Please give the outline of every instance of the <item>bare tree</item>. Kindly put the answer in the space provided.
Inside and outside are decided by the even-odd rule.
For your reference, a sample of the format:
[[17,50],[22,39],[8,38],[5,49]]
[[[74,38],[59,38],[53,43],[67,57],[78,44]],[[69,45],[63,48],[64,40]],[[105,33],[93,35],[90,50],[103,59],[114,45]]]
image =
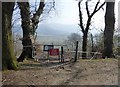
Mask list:
[[96,45],[97,49],[97,51],[103,53],[103,47],[104,49],[103,44],[104,44],[103,39],[103,32],[102,32],[99,34],[94,35],[94,40],[95,38],[94,44]]
[[20,8],[20,10],[22,21],[23,36],[22,42],[23,46],[23,50],[20,56],[17,60],[19,62],[23,61],[25,57],[32,58],[32,53],[33,47],[35,40],[35,32],[38,26],[39,20],[40,17],[43,11],[44,5],[44,0],[41,0],[39,4],[39,6],[35,13],[34,13],[32,18],[31,19],[30,12],[30,7],[29,2],[18,2],[18,4]]
[[80,41],[81,40],[81,36],[79,34],[75,33],[71,33],[68,37],[68,40],[75,44],[76,44],[76,41]]
[[76,44],[76,41],[80,41],[79,42],[81,41],[81,36],[79,34],[75,33],[71,33],[68,37],[68,41],[71,43],[73,51],[75,48],[74,48]]
[[[87,23],[85,25],[87,26],[84,26],[83,19],[83,15],[81,9],[81,2],[84,0],[80,0],[78,3],[79,10],[79,14],[80,24],[79,25],[82,31],[83,35],[83,40],[82,47],[82,51],[85,52],[87,51],[87,43],[88,31],[90,30],[89,26],[90,28],[92,18],[95,14],[96,13],[104,6],[105,2],[103,3],[99,6],[100,2],[100,0],[98,0],[98,1],[95,6],[93,12],[90,12],[88,4],[88,2],[91,2],[89,0],[85,2],[86,9],[88,20],[87,18]],[[82,56],[84,58],[86,58],[86,53],[83,53]]]
[[113,38],[115,26],[115,21],[114,8],[115,1],[113,2],[106,2],[106,7],[105,20],[105,24],[104,37],[104,47],[103,58],[108,57],[109,58],[113,57]]
[[[40,19],[42,13],[43,13],[45,5],[45,0],[40,0],[38,8],[39,9],[35,8],[35,12],[33,14],[30,14],[30,3],[28,2],[18,2],[19,8],[20,6],[20,10],[22,21],[23,36],[22,42],[23,46],[23,50],[20,56],[17,60],[19,62],[23,61],[25,57],[30,58],[34,57],[32,56],[32,52],[34,47],[32,46],[34,46],[37,35],[36,30],[38,27],[38,25],[40,21],[39,19]],[[52,7],[54,7],[55,4],[54,3],[55,3],[54,0],[53,1],[53,3]],[[50,12],[51,8],[48,10],[48,14]],[[32,15],[32,18],[31,16]]]

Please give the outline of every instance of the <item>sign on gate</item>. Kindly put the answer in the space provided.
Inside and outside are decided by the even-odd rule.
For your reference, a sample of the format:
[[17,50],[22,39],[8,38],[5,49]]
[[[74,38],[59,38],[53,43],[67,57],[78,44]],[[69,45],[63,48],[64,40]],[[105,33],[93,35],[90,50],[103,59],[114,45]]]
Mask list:
[[49,51],[49,55],[54,56],[59,55],[59,49],[50,49]]
[[43,51],[44,50],[45,51],[49,51],[49,49],[53,49],[54,47],[54,45],[44,45]]

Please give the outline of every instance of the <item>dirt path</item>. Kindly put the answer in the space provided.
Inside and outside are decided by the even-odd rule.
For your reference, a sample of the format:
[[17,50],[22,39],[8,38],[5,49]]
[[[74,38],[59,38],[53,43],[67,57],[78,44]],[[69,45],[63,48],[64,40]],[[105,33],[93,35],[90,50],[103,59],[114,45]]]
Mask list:
[[118,83],[118,61],[115,59],[99,59],[97,60],[80,60],[75,63],[67,62],[63,64],[56,62],[44,63],[42,64],[38,62],[29,61],[25,61],[25,62],[21,64],[22,66],[20,70],[18,71],[4,71],[3,73],[3,77],[2,81],[4,85],[117,85]]

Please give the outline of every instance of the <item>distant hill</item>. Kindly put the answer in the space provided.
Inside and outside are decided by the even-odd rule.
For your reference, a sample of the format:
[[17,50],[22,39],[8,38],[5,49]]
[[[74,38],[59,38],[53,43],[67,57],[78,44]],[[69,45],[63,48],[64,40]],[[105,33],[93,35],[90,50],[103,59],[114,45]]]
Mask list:
[[48,24],[44,25],[46,24],[42,24],[38,26],[40,27],[37,29],[37,36],[38,34],[37,41],[39,41],[41,43],[60,43],[58,44],[64,43],[64,42],[67,38],[67,36],[74,32],[75,34],[77,31],[76,27],[75,29],[76,26],[72,25],[56,24]]
[[43,35],[47,36],[45,35],[50,36],[48,35],[52,36],[50,35],[55,36],[57,35],[58,36],[62,35],[66,35],[70,34],[59,29],[56,29],[50,26],[46,25],[40,25],[38,29],[37,30],[38,37],[40,34],[40,36]]
[[[37,30],[36,29],[37,35],[37,41],[39,41],[41,43],[62,43],[68,38],[66,37],[72,33],[77,33],[78,30],[79,32],[79,28],[76,24],[76,27],[75,25],[71,25],[57,24],[39,24],[39,26]],[[14,33],[18,34],[22,35],[22,30],[20,26],[21,25],[16,25],[16,27],[14,27],[13,32],[16,32]]]

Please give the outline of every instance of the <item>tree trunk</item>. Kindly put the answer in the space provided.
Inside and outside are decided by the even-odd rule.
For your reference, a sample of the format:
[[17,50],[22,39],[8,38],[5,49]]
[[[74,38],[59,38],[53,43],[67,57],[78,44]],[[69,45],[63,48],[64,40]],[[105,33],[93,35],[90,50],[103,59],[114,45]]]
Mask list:
[[42,14],[44,6],[44,0],[40,0],[42,1],[39,3],[39,5],[38,9],[35,14],[34,13],[32,19],[30,16],[30,7],[29,2],[18,2],[18,4],[20,8],[22,21],[23,36],[22,45],[23,43],[23,50],[20,56],[17,60],[18,62],[22,62],[23,61],[25,57],[30,58],[34,57],[32,56],[33,54],[33,46],[36,38],[35,37],[35,32],[38,26],[40,15]]
[[32,58],[32,40],[31,36],[34,36],[32,35],[33,31],[33,30],[30,25],[31,21],[30,20],[30,9],[29,2],[18,2],[20,8],[20,12],[22,21],[23,37],[22,42],[23,46],[23,50],[20,56],[17,60],[18,62],[22,62],[24,59],[25,58]]
[[14,4],[16,3],[12,2],[3,2],[2,5],[2,66],[3,64],[2,68],[3,70],[8,69],[12,70],[11,69],[15,70],[18,69],[16,58],[14,53],[13,42],[12,35],[12,31],[11,26],[12,28],[11,24],[13,11],[14,9]]
[[116,2],[106,2],[106,9],[105,20],[105,24],[104,37],[104,47],[103,58],[107,57],[108,58],[113,57],[113,41],[114,27],[115,22],[114,9],[114,3]]
[[82,52],[82,58],[85,59],[86,57],[86,53],[85,53],[87,50],[87,33],[83,33],[83,41],[82,46],[82,50],[83,54]]
[[[92,44],[91,48],[91,52],[95,52],[94,42],[93,39],[93,35],[91,33],[91,44]],[[94,53],[91,53],[92,58],[94,55]]]

